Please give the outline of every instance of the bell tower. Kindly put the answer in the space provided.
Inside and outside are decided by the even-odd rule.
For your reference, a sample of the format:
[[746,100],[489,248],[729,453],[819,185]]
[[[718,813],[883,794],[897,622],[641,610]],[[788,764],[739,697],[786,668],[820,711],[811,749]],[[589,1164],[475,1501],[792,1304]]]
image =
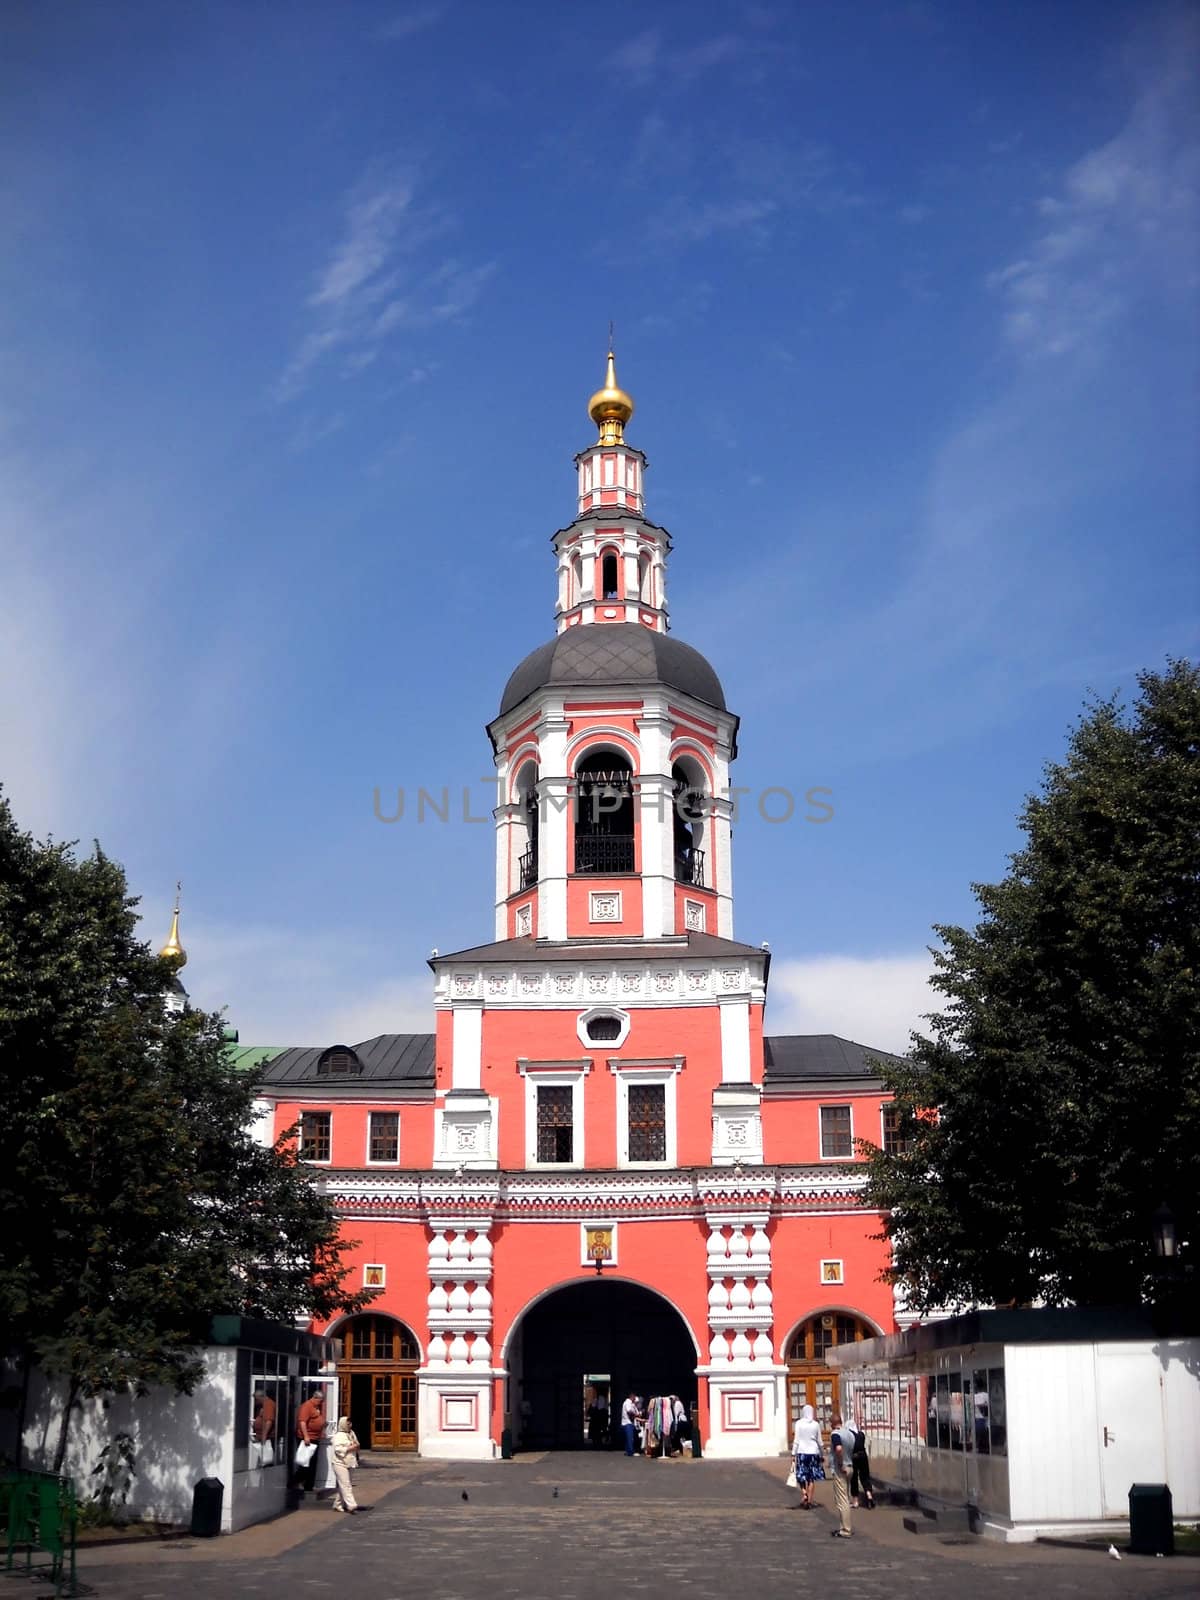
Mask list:
[[635,402],[618,383],[611,348],[604,383],[587,405],[598,437],[577,456],[577,515],[553,536],[558,582],[555,637],[523,660],[507,682],[498,718],[489,726],[500,780],[496,822],[496,939],[653,941],[702,934],[732,938],[729,766],[736,753],[737,718],[728,711],[718,676],[703,655],[669,634],[665,579],[671,536],[644,516],[645,455],[624,440]]

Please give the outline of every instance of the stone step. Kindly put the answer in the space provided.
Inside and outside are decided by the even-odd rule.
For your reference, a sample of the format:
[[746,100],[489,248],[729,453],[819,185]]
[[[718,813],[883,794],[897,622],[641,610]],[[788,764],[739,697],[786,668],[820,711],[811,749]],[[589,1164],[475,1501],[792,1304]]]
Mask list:
[[915,1515],[902,1518],[904,1528],[911,1533],[923,1535],[971,1534],[970,1512],[966,1507],[958,1508],[947,1508],[940,1511],[922,1510]]

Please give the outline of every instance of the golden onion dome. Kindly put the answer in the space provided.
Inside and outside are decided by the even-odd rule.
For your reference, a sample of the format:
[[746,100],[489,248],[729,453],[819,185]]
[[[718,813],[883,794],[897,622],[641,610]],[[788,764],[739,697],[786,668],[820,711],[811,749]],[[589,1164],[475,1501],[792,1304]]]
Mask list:
[[177,902],[174,910],[168,939],[159,952],[160,959],[169,961],[176,972],[186,965],[187,957],[186,952],[179,939],[179,906]]
[[604,387],[591,396],[588,407],[589,416],[600,428],[600,443],[620,443],[623,439],[623,427],[630,419],[634,411],[634,403],[632,397],[618,386],[615,371],[615,359],[611,348],[607,360],[607,368]]

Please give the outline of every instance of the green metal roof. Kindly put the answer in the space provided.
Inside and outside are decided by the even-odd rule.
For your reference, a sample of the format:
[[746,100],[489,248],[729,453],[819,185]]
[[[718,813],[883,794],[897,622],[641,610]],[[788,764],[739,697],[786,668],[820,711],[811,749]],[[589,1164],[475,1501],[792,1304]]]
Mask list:
[[290,1047],[243,1045],[227,1045],[227,1057],[235,1071],[250,1070],[267,1061],[272,1060]]

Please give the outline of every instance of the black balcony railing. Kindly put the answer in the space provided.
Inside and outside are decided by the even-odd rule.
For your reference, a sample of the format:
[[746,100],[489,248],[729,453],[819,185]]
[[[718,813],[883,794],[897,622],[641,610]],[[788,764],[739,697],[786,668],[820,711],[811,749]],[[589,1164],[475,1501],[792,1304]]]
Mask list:
[[704,851],[699,849],[690,849],[675,856],[675,877],[677,882],[698,887],[704,887]]
[[584,835],[576,835],[575,846],[575,873],[632,873],[634,869],[634,837],[630,835]]
[[532,848],[519,857],[519,884],[521,891],[537,884],[538,874],[537,850]]

